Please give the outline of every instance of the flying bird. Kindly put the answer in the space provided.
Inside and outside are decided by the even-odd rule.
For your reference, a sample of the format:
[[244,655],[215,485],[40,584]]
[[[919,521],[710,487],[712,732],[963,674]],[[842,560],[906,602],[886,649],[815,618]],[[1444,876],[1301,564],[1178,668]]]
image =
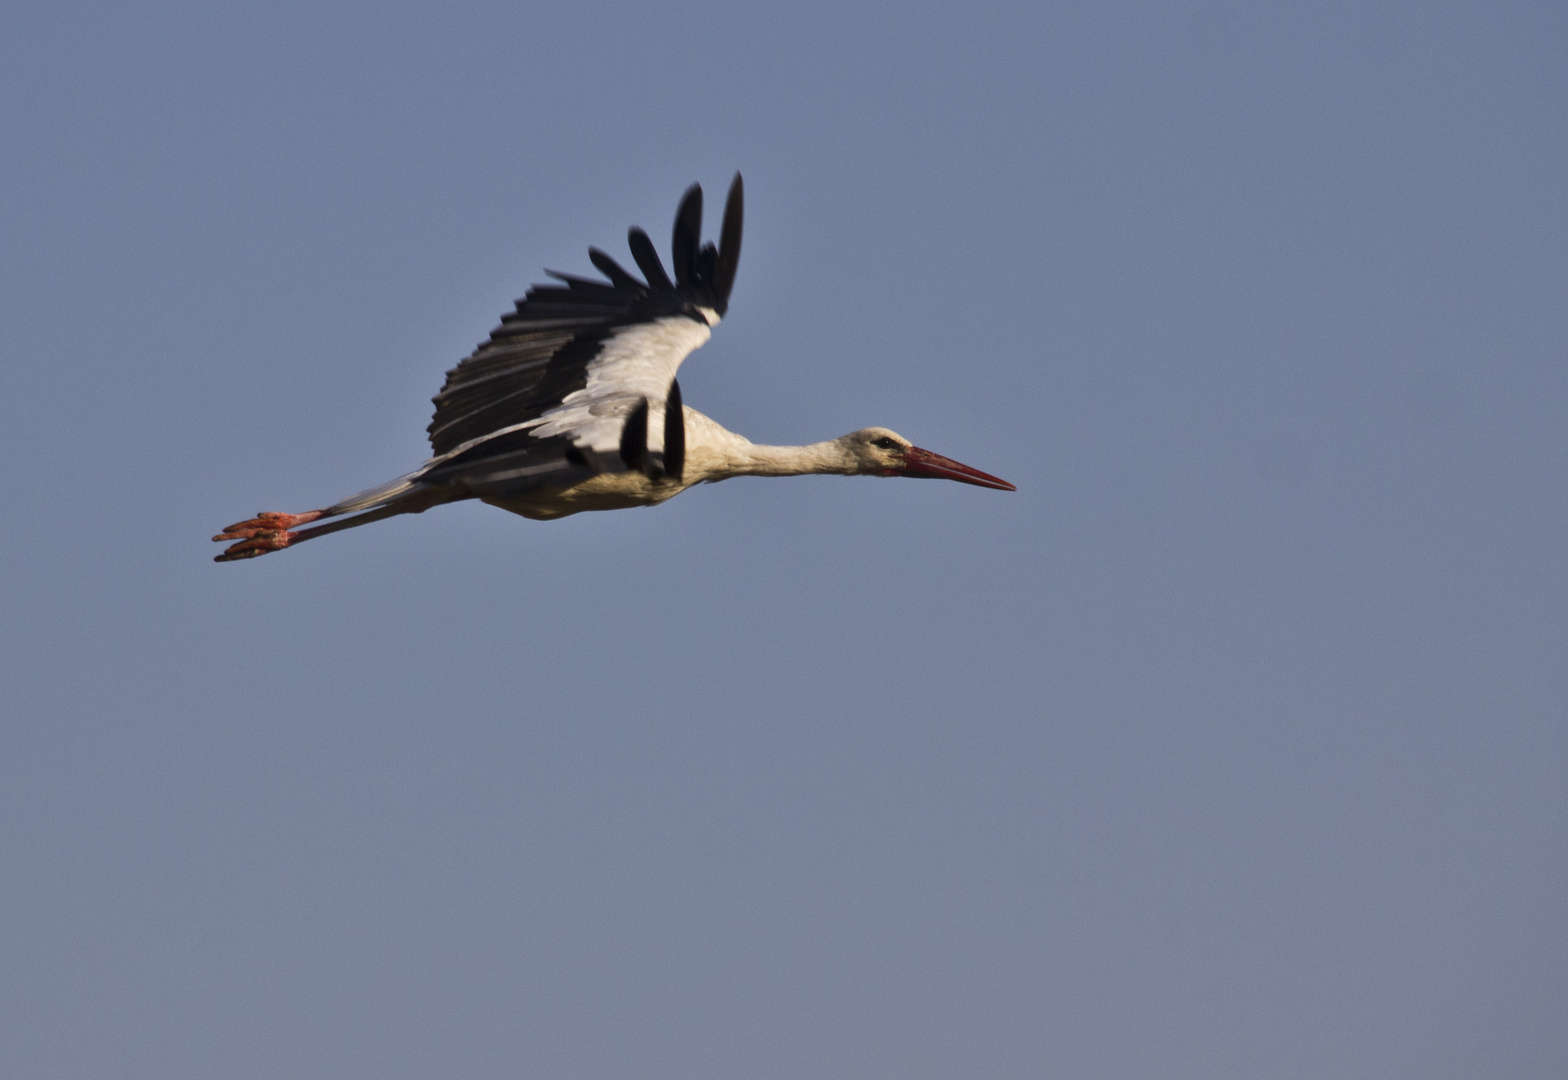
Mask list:
[[533,286],[477,350],[448,372],[427,431],[434,456],[413,472],[320,509],[297,514],[266,512],[228,527],[212,539],[231,544],[215,561],[240,561],[290,547],[314,537],[450,502],[477,499],[528,518],[549,520],[580,512],[660,504],[696,484],[746,476],[822,474],[943,478],[1000,490],[1016,490],[1012,484],[916,446],[888,428],[869,427],[833,440],[802,446],[757,445],[683,404],[675,373],[685,357],[706,342],[726,311],[740,255],[744,188],[738,172],[729,190],[718,245],[700,242],[703,191],[695,183],[682,197],[673,227],[672,273],[667,273],[647,232],[632,227],[628,242],[642,281],[596,247],[588,251],[604,282],[546,270],[556,283]]

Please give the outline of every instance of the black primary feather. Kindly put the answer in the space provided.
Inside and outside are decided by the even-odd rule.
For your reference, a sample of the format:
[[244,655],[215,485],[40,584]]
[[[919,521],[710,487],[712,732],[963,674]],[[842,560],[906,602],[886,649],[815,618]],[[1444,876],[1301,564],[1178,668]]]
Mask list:
[[642,271],[652,289],[658,291],[673,291],[674,287],[663,267],[655,247],[646,232],[638,227],[632,227],[628,233],[628,242],[635,260]]
[[718,250],[717,264],[712,281],[712,287],[721,315],[727,308],[728,299],[736,276],[740,254],[744,207],[744,192],[741,174],[737,171],[727,197]]
[[589,260],[610,280],[613,286],[619,289],[645,290],[646,286],[625,270],[609,255],[596,247],[589,247]]
[[699,254],[697,262],[697,278],[711,290],[715,272],[717,257],[717,251],[714,244],[710,242],[703,245]]
[[647,462],[647,432],[649,409],[648,399],[642,398],[638,406],[628,417],[623,427],[619,450],[621,459],[629,469],[636,471],[643,470]]
[[672,244],[672,265],[677,286],[688,289],[697,283],[694,279],[700,242],[703,200],[700,184],[693,184],[686,191],[679,206],[673,227]]
[[673,379],[665,403],[664,443],[664,472],[678,482],[682,480],[686,453],[684,413],[678,381]]
[[597,294],[607,303],[619,303],[621,292],[615,285],[545,268],[546,275],[566,284],[576,294]]

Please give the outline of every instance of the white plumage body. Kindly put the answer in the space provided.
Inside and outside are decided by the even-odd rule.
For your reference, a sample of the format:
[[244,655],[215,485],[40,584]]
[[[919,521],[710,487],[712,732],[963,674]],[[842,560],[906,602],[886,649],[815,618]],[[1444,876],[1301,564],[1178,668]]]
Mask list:
[[641,472],[623,471],[600,473],[570,486],[542,486],[511,498],[481,498],[484,502],[528,518],[546,521],[580,512],[657,505],[695,485],[744,475],[767,476],[800,475],[808,473],[853,473],[856,462],[833,441],[799,447],[758,445],[731,431],[696,410],[683,405],[687,441],[685,469],[680,479],[665,475],[653,479]]

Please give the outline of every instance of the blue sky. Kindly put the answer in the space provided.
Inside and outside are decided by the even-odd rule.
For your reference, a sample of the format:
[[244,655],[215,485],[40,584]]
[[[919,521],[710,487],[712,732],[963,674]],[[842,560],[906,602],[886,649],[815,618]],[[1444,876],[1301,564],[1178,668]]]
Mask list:
[[[1568,15],[1551,4],[1082,5],[82,4],[8,4],[0,28],[0,435],[7,456],[0,538],[0,1072],[27,1077],[1558,1077],[1568,1068],[1568,725],[1568,187]],[[681,372],[687,403],[760,442],[811,442],[875,423],[1018,484],[1016,495],[950,484],[819,477],[725,482],[655,508],[532,523],[475,503],[383,523],[248,564],[212,565],[214,530],[260,509],[310,509],[418,465],[431,394],[544,268],[586,272],[589,243],[619,254],[634,222],[665,243],[679,193],[698,180],[716,207],[734,170],[747,176],[747,238],[728,318]]]

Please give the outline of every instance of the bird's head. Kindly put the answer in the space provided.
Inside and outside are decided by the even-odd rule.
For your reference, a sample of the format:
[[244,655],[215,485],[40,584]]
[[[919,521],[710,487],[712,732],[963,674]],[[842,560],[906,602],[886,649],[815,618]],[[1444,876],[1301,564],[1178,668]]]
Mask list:
[[872,427],[851,433],[838,440],[852,461],[855,474],[948,479],[993,489],[1012,491],[1017,489],[1012,484],[943,456],[915,446],[907,439],[886,428]]

